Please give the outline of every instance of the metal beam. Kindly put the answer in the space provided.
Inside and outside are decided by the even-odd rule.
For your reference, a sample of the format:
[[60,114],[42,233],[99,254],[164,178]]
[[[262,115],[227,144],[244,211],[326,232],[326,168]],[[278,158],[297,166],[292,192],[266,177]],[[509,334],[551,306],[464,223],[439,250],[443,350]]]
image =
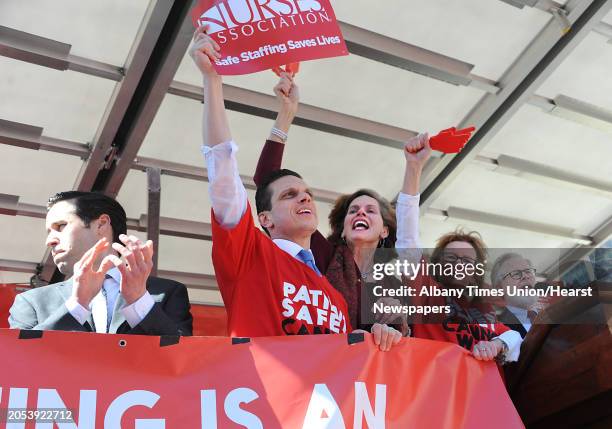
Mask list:
[[119,127],[115,140],[117,147],[117,157],[108,170],[100,172],[97,178],[96,188],[104,191],[108,195],[115,196],[119,191],[145,138],[184,55],[191,41],[193,28],[189,14],[193,0],[176,0],[159,36],[159,40],[154,49],[138,85],[137,90]]
[[503,154],[495,158],[489,157],[485,155],[477,155],[474,160],[475,165],[479,165],[493,172],[515,176],[544,183],[556,185],[561,185],[566,187],[583,191],[587,191],[600,196],[609,197],[612,192],[612,182],[601,181],[584,176],[572,173],[562,169]]
[[517,8],[522,9],[526,6],[531,7],[533,7],[537,4],[538,0],[501,0],[501,1]]
[[553,0],[499,0],[522,10],[525,7],[531,7],[539,9],[545,11],[550,11],[551,8],[563,9],[564,5],[560,3]]
[[566,15],[568,15],[567,11],[563,5],[553,0],[500,0],[515,7],[522,9],[526,6],[536,8],[542,10],[551,14],[558,26],[561,34],[565,34],[571,30],[572,24]]
[[6,194],[0,194],[0,214],[12,216],[17,216],[17,209],[19,202],[19,196]]
[[69,63],[67,58],[71,48],[71,45],[3,26],[0,26],[0,55],[19,60],[59,70],[67,70]]
[[70,54],[71,45],[0,25],[0,55],[42,66],[62,71],[71,70],[111,80],[120,81],[123,76],[123,70],[119,67],[93,60]]
[[592,239],[590,245],[580,245],[562,255],[558,262],[552,265],[545,270],[546,276],[551,276],[552,272],[556,274],[557,278],[560,278],[567,273],[581,261],[588,257],[595,249],[601,246],[609,240],[612,239],[612,215],[605,222],[596,229],[595,229],[591,235]]
[[124,78],[125,68],[90,59],[79,56],[70,54],[68,57],[69,64],[68,65],[68,70],[119,82]]
[[[160,220],[160,233],[166,235],[204,240],[212,240],[212,226],[208,223],[161,217]],[[46,206],[23,203],[19,203],[19,197],[14,195],[0,194],[0,214],[12,216],[21,216],[38,218],[42,219],[46,218],[47,211]],[[147,232],[148,222],[148,216],[143,214],[138,219],[134,218],[127,218],[127,228],[143,232]]]
[[[305,104],[300,104],[300,109],[292,124],[329,133],[379,144],[395,148],[402,149],[406,140],[418,134],[417,132],[388,125]],[[224,84],[224,90],[225,104],[228,109],[273,120],[277,115],[278,103],[275,97],[246,89]],[[203,98],[203,88],[198,86],[174,81],[171,85],[168,92],[171,94],[196,100],[201,102]]]
[[153,258],[153,266],[151,271],[151,275],[155,276],[157,272],[157,269],[159,246],[160,222],[161,172],[159,168],[147,168],[148,205],[147,218],[147,239],[152,241],[154,249]]
[[36,272],[38,264],[34,262],[16,261],[14,260],[0,259],[0,271],[15,272],[30,273],[34,274]]
[[541,108],[544,112],[572,121],[576,123],[612,134],[612,111],[565,95],[558,95],[553,99],[549,99],[538,95],[534,95],[529,99],[528,104]]
[[597,24],[593,30],[595,32],[608,38],[608,43],[612,43],[612,25],[609,24],[604,22],[601,22]]
[[89,156],[89,145],[45,136],[44,137],[42,128],[33,126],[26,124],[13,122],[0,119],[0,144],[5,144],[28,149],[48,151],[65,154],[86,158]]
[[24,148],[37,150],[40,149],[40,140],[43,130],[42,128],[20,123],[0,119],[0,143]]
[[[29,149],[42,150],[76,156],[86,160],[90,153],[89,145],[81,143],[48,137],[40,134],[45,130],[30,125],[10,122],[0,119],[0,143]],[[208,181],[207,168],[163,160],[137,156],[130,169],[146,172],[150,168],[159,168],[162,175],[177,177],[206,182]],[[312,188],[315,200],[332,204],[343,194],[323,189]],[[252,176],[240,175],[246,189],[257,190]]]
[[150,2],[138,32],[127,59],[125,69],[125,77],[114,89],[99,127],[94,136],[90,157],[80,170],[75,181],[74,189],[84,191],[92,190],[97,177],[100,170],[106,167],[106,157],[112,153],[112,148],[122,121],[134,96],[159,37],[161,31],[172,9],[172,2],[160,0],[154,0]]
[[[470,73],[474,65],[385,36],[344,22],[339,22],[348,48],[352,54],[456,85],[470,86],[491,93],[497,93],[499,88],[494,81]],[[0,27],[0,54],[25,61],[61,70],[71,70],[103,78],[119,81],[123,78],[124,68],[70,54],[71,45],[5,27]]]
[[494,82],[471,74],[474,65],[410,44],[343,22],[338,22],[348,49],[350,53],[359,56],[416,73],[431,78],[443,81],[454,85],[473,86],[491,93],[497,93],[499,89]]
[[12,216],[22,216],[46,219],[47,210],[45,206],[36,205],[24,203],[19,203],[19,196],[4,194],[0,194],[0,214]]
[[612,111],[563,95],[558,95],[553,100],[555,107],[550,113],[557,116],[594,128],[599,129],[605,132],[612,134]]
[[469,209],[450,206],[446,210],[432,209],[428,209],[426,215],[439,219],[449,218],[455,220],[462,220],[475,223],[507,228],[518,230],[530,231],[539,234],[573,241],[585,245],[590,245],[593,240],[589,237],[583,236],[576,234],[572,229],[531,221]]
[[573,30],[564,36],[560,35],[556,24],[552,19],[539,34],[534,41],[521,55],[499,81],[499,85],[502,89],[497,95],[485,94],[482,99],[461,122],[459,126],[475,125],[477,129],[471,140],[458,155],[442,157],[430,176],[424,179],[426,187],[421,196],[421,205],[425,212],[448,186],[475,157],[478,153],[531,97],[534,93],[561,63],[612,8],[612,2],[603,0],[570,0],[567,5],[568,17],[573,26]]
[[[138,156],[135,160],[131,168],[136,170],[145,171],[149,168],[159,168],[162,174],[172,176],[207,182],[208,180],[208,173],[206,168],[156,159]],[[316,188],[312,188],[314,196],[317,201],[333,204],[342,194],[337,192]],[[256,186],[252,176],[240,175],[243,183],[247,189],[256,190]]]
[[[159,232],[163,235],[209,241],[212,241],[212,225],[209,223],[164,217],[160,217],[159,222]],[[143,214],[139,219],[128,219],[128,228],[143,232],[147,232],[149,221],[148,216]]]

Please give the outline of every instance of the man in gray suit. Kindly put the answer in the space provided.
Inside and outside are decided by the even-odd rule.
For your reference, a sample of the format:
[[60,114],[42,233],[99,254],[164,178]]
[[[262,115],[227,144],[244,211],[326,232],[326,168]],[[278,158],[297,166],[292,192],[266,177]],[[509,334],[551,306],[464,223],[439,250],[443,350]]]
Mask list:
[[150,240],[143,244],[136,236],[127,236],[126,213],[117,201],[100,193],[70,191],[57,194],[49,199],[46,219],[47,237],[46,244],[50,247],[53,259],[60,272],[69,278],[65,281],[38,288],[19,294],[10,310],[9,324],[11,328],[45,330],[82,331],[152,335],[192,335],[192,320],[186,286],[171,280],[149,277],[152,266],[153,245]]

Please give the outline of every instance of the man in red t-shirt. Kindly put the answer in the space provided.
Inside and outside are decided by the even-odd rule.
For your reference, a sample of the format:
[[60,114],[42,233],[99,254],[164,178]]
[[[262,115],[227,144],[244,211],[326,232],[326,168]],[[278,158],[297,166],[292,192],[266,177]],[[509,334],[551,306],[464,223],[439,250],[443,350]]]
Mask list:
[[[228,325],[232,336],[251,336],[336,333],[350,332],[346,303],[340,293],[331,286],[326,279],[309,266],[275,243],[255,227],[248,205],[237,226],[230,229],[225,228],[213,212],[213,263],[222,295],[228,309]],[[312,204],[311,198],[294,198],[294,213]],[[316,219],[316,211],[304,216]],[[293,182],[298,183],[296,176],[286,176]],[[294,242],[298,253],[303,250]],[[279,188],[283,183],[278,179]]]
[[[252,336],[343,333],[351,331],[346,302],[342,296],[319,271],[310,250],[310,239],[318,224],[317,212],[310,189],[298,174],[289,170],[279,170],[259,186],[256,196],[259,221],[271,238],[266,237],[254,224],[245,188],[240,179],[235,156],[238,147],[232,140],[223,102],[222,82],[210,62],[220,58],[219,47],[205,32],[206,28],[201,26],[196,32],[190,53],[204,77],[204,145],[202,149],[208,165],[209,190],[212,205],[213,261],[219,286],[228,314],[228,325],[231,336]],[[401,339],[401,334],[388,326],[377,334],[375,340],[386,351]]]

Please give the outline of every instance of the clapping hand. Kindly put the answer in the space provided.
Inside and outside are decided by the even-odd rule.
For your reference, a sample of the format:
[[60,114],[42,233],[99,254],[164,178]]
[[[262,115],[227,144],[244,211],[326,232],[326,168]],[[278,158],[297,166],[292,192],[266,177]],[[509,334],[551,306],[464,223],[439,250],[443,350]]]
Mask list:
[[88,250],[74,266],[73,285],[72,294],[81,306],[88,308],[93,298],[98,294],[102,287],[106,273],[115,263],[114,259],[119,259],[113,255],[107,255],[101,262],[97,269],[94,268],[94,264],[103,253],[107,251],[109,244],[106,238],[101,238],[93,247]]
[[113,243],[112,248],[122,256],[123,262],[116,264],[122,276],[121,280],[120,289],[121,294],[127,303],[129,305],[141,298],[146,293],[146,283],[153,266],[152,258],[153,254],[153,242],[150,240],[143,244],[136,236],[122,234],[118,237],[123,244]]

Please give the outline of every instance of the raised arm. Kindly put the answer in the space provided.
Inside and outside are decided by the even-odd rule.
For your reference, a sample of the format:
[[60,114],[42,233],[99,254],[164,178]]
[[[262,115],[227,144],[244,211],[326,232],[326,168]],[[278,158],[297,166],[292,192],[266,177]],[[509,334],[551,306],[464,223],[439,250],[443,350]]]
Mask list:
[[[420,180],[423,168],[431,154],[428,135],[425,133],[412,138],[405,144],[404,153],[406,160],[406,165],[402,190],[399,195],[396,208],[397,226],[397,232],[396,249],[420,249],[419,238],[419,196]],[[418,255],[399,255],[412,259],[420,260],[420,251]]]
[[280,134],[274,132],[274,130],[280,131],[286,135],[297,113],[299,104],[299,88],[295,82],[293,76],[287,72],[282,72],[278,83],[273,90],[279,103],[279,112],[270,135],[268,139],[279,143],[284,144],[286,139],[282,138]]
[[204,26],[197,29],[194,35],[194,42],[190,50],[190,54],[203,76],[204,96],[203,137],[204,145],[202,149],[206,159],[209,179],[209,191],[212,207],[216,220],[225,228],[231,229],[236,226],[246,211],[247,205],[247,194],[239,175],[235,154],[237,147],[232,140],[223,97],[223,87],[222,80],[214,68],[212,62],[221,57],[219,45],[210,37],[206,33],[208,26]]
[[193,39],[194,43],[190,49],[190,55],[199,69],[203,76],[204,98],[203,133],[203,141],[205,146],[213,147],[221,143],[231,141],[231,134],[223,100],[223,95],[222,80],[214,68],[212,61],[216,60],[221,58],[220,49],[219,45],[210,37],[206,33],[208,26],[201,26],[195,31]]
[[262,183],[266,176],[272,172],[281,168],[284,146],[289,129],[297,112],[299,103],[299,89],[290,73],[281,73],[281,77],[278,83],[273,89],[279,103],[279,111],[275,123],[260,155],[254,177],[254,181],[256,185]]
[[[274,89],[279,105],[279,112],[269,137],[264,146],[259,158],[254,178],[255,185],[258,185],[263,182],[267,175],[273,171],[280,169],[282,165],[282,160],[286,139],[280,136],[282,132],[286,136],[298,110],[299,102],[299,88],[292,76],[288,73],[281,73],[281,77]],[[325,272],[333,256],[333,247],[321,233],[317,229],[311,238],[311,249],[315,258],[316,265],[324,272]],[[279,134],[275,129],[280,131]]]

